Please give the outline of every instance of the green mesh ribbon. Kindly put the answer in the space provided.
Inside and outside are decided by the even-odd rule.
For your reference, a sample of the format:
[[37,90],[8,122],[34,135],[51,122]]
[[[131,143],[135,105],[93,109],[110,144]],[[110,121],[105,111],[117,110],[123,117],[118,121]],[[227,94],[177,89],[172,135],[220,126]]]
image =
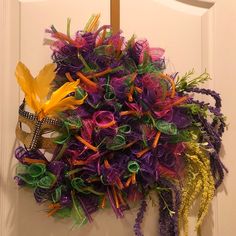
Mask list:
[[[56,176],[51,173],[46,171],[46,167],[45,164],[37,163],[39,164],[32,164],[28,166],[25,165],[24,168],[24,173],[18,173],[17,176],[21,179],[27,184],[32,187],[36,187],[37,186],[41,188],[48,189],[52,187],[56,180]],[[22,170],[23,170],[22,166],[21,169]]]
[[78,177],[75,177],[77,178],[73,178],[71,181],[71,184],[74,189],[79,192],[84,192],[83,189],[83,187],[87,187],[86,186],[83,179]]
[[74,193],[71,194],[72,198],[73,207],[71,213],[71,214],[75,222],[78,226],[80,226],[86,223],[87,221],[87,219],[84,212],[77,199]]
[[138,66],[138,74],[143,74],[156,72],[157,71],[155,66],[151,63],[145,64],[144,63],[139,65]]
[[47,172],[45,173],[46,175],[40,179],[37,183],[37,186],[44,189],[50,189],[55,182],[56,180],[56,176],[54,175],[50,172]]
[[69,133],[65,133],[67,134],[63,134],[56,138],[54,141],[56,144],[63,144],[67,142],[70,137]]
[[92,72],[93,71],[88,64],[82,55],[83,54],[78,53],[78,57],[81,61],[83,63],[84,67],[82,71],[84,73]]
[[164,79],[160,79],[160,84],[162,88],[162,99],[163,101],[166,97],[168,88],[166,81]]
[[129,134],[131,131],[131,126],[129,125],[122,125],[124,126],[120,126],[118,129],[118,132],[122,134]]
[[105,89],[105,93],[104,98],[106,101],[110,101],[114,99],[115,99],[115,95],[113,87],[110,85],[110,77],[108,77],[105,85],[101,87],[104,87]]
[[112,141],[111,143],[107,143],[106,147],[107,147],[108,150],[118,150],[122,149],[125,145],[126,144],[126,140],[124,136],[122,135],[117,135]]
[[177,128],[175,124],[166,122],[167,121],[161,120],[159,120],[155,122],[155,125],[158,130],[162,133],[170,135],[176,135],[177,133]]
[[67,207],[64,207],[60,209],[55,213],[55,217],[61,218],[62,219],[67,218],[71,216],[72,212],[71,208]]
[[140,168],[139,164],[135,161],[129,161],[128,164],[128,170],[132,173],[137,173],[140,169]]
[[53,192],[51,196],[52,196],[52,199],[54,203],[59,202],[59,201],[61,197],[62,190],[62,186],[60,186],[56,188],[54,192]]
[[124,60],[125,69],[126,67],[127,71],[128,69],[130,73],[133,73],[137,71],[137,67],[136,64],[133,59],[127,58]]
[[116,101],[115,106],[116,110],[119,111],[121,110],[123,105],[121,103],[117,102]]
[[77,88],[75,92],[75,98],[79,100],[83,99],[87,94],[87,92],[81,88]]
[[98,55],[106,55],[110,56],[115,54],[115,49],[113,45],[103,45],[99,47],[96,47],[94,50],[94,52]]
[[115,99],[115,94],[112,92],[108,92],[104,95],[104,99],[107,101],[110,101]]
[[30,176],[34,178],[36,178],[41,176],[45,173],[46,169],[46,165],[44,164],[32,164],[28,167],[27,171]]
[[85,193],[83,194],[88,194],[92,193],[96,195],[104,195],[104,193],[101,193],[95,190],[92,187],[88,186],[85,184],[83,179],[78,177],[77,177],[71,180],[71,186],[78,192]]
[[69,140],[71,136],[72,130],[76,130],[76,131],[80,129],[82,126],[82,122],[80,118],[76,118],[72,119],[68,119],[64,120],[63,125],[65,129],[65,133],[64,133],[55,139],[54,142],[57,144],[64,144]]
[[37,185],[37,181],[38,181],[37,179],[33,177],[28,174],[24,174],[20,173],[22,174],[17,174],[17,178],[18,177],[22,180],[28,185],[30,186],[28,187],[36,187]]

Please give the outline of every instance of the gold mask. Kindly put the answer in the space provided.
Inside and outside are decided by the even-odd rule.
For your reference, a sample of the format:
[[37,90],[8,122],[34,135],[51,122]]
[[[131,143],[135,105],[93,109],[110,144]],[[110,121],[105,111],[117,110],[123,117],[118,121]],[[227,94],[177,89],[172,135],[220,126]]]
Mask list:
[[[55,142],[55,138],[43,137],[42,135],[49,132],[51,133],[55,132],[60,133],[62,130],[62,123],[60,120],[47,117],[46,117],[41,120],[39,120],[37,116],[31,113],[24,110],[24,102],[19,108],[19,113],[18,122],[16,128],[16,137],[24,144],[27,149],[32,150],[39,149],[43,149],[50,153],[54,151],[56,146]],[[29,127],[31,132],[30,133],[23,130],[22,125],[23,123]]]
[[[61,87],[53,91],[51,89],[51,84],[55,78],[55,72],[56,66],[53,64],[49,64],[44,67],[34,79],[27,67],[23,63],[19,62],[16,68],[16,78],[21,88],[25,95],[25,99],[23,103],[19,108],[19,114],[18,123],[16,129],[16,136],[29,150],[42,149],[48,152],[52,153],[56,146],[54,138],[43,137],[43,135],[49,132],[60,132],[62,129],[62,122],[56,118],[63,111],[76,109],[79,105],[83,104],[87,96],[87,93],[79,99],[74,97],[75,91],[78,87],[80,82],[79,80],[64,83]],[[27,125],[30,129],[30,133],[23,130],[23,124]],[[25,110],[25,104],[35,112],[31,113]]]

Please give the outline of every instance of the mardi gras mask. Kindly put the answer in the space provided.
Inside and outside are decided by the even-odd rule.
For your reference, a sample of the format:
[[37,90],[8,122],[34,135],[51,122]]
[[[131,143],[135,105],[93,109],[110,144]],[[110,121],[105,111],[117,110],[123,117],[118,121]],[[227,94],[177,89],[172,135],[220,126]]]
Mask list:
[[[61,129],[63,123],[58,119],[49,118],[49,117],[44,118],[40,121],[37,116],[32,113],[25,111],[24,108],[25,104],[23,103],[19,108],[19,114],[18,121],[16,129],[16,135],[17,139],[21,141],[25,146],[28,150],[43,149],[51,153],[55,150],[56,145],[54,141],[55,141],[55,137],[44,137],[43,135],[48,133],[52,134],[59,133],[61,132],[62,128]],[[30,132],[28,132],[24,129],[23,124],[27,126],[30,130]]]
[[[25,146],[28,150],[43,149],[51,153],[55,150],[56,145],[53,137],[45,137],[42,135],[49,133],[62,132],[63,123],[58,118],[60,112],[70,109],[74,109],[76,105],[82,104],[85,98],[79,99],[75,99],[75,97],[71,95],[77,87],[80,81],[70,82],[66,83],[56,91],[52,92],[50,85],[55,76],[55,64],[47,64],[40,72],[38,76],[34,79],[25,65],[19,62],[16,69],[16,77],[19,84],[25,94],[25,100],[19,108],[19,114],[18,123],[16,129],[16,136]],[[29,106],[36,113],[34,114],[25,110],[25,104]],[[30,130],[30,133],[23,129],[23,124],[27,126]],[[50,92],[52,96],[48,96]]]

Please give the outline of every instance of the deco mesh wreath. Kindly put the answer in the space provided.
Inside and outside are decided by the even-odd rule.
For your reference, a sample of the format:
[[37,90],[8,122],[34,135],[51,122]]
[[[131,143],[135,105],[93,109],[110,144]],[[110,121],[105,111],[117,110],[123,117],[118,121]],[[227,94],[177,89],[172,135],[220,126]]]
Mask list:
[[[36,78],[33,78],[28,69],[22,63],[18,63],[16,70],[16,78],[25,95],[25,99],[19,109],[19,119],[16,131],[17,138],[25,145],[16,148],[16,158],[20,161],[15,179],[19,186],[31,188],[38,203],[48,202],[48,215],[60,218],[72,217],[77,225],[82,225],[88,221],[92,222],[92,213],[110,206],[118,218],[123,217],[125,210],[130,210],[130,202],[140,202],[140,208],[134,226],[135,235],[141,236],[141,224],[147,204],[147,197],[151,191],[159,197],[160,225],[160,236],[178,235],[182,228],[188,236],[188,217],[190,209],[196,199],[200,198],[196,229],[200,227],[217,188],[222,182],[226,170],[219,158],[222,134],[225,128],[224,117],[221,112],[221,100],[219,94],[211,90],[196,87],[210,78],[206,72],[193,79],[193,70],[182,76],[165,74],[164,50],[160,48],[151,48],[146,40],[136,40],[134,36],[127,42],[120,33],[113,35],[110,26],[103,26],[98,29],[98,16],[92,16],[83,31],[78,31],[74,37],[70,36],[70,22],[69,20],[67,34],[60,33],[53,26],[47,31],[54,39],[45,41],[53,50],[52,58],[54,63],[45,66]],[[193,93],[208,95],[215,99],[215,106],[194,99]],[[44,137],[49,132],[60,133],[55,137]],[[24,122],[32,131],[27,133],[23,128]],[[45,157],[45,151],[53,154],[51,160]],[[26,111],[27,105],[33,112]]]

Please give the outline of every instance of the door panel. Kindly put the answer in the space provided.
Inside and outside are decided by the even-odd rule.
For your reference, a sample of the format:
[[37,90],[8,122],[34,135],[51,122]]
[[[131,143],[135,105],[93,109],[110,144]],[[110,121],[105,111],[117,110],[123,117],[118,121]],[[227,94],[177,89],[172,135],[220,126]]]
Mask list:
[[[193,68],[199,73],[206,68],[215,79],[209,82],[205,87],[217,88],[229,104],[233,97],[236,102],[235,94],[229,86],[221,80],[220,76],[224,76],[224,66],[230,70],[227,63],[220,58],[225,53],[220,45],[226,41],[232,43],[225,48],[233,61],[233,56],[230,47],[236,52],[236,47],[233,43],[233,39],[226,39],[220,34],[228,24],[224,20],[228,11],[233,16],[232,8],[224,3],[213,3],[217,1],[203,1],[191,0],[188,5],[185,0],[170,0],[121,0],[121,29],[128,38],[134,33],[139,38],[147,38],[153,47],[157,46],[166,49],[167,68],[168,72],[173,73],[177,71],[182,74]],[[16,64],[16,58],[21,60],[36,74],[41,67],[50,60],[51,51],[48,46],[43,46],[43,39],[47,35],[43,32],[52,24],[60,31],[66,31],[66,17],[72,18],[71,33],[82,28],[92,13],[101,13],[101,24],[109,24],[109,0],[98,1],[94,0],[67,0],[21,1],[19,6],[18,1],[12,0],[10,4],[5,0],[0,1],[6,3],[9,16],[11,30],[6,37],[11,38],[15,34],[15,41],[6,42],[5,45],[15,45],[20,41],[19,51],[6,62]],[[51,218],[47,218],[45,213],[46,205],[38,206],[32,197],[32,193],[23,189],[18,190],[12,181],[14,163],[5,160],[4,165],[8,170],[3,176],[1,183],[1,190],[6,192],[0,194],[2,205],[6,204],[4,210],[1,214],[1,225],[6,227],[1,227],[2,236],[27,236],[31,235],[38,236],[72,236],[76,235],[107,236],[133,235],[133,226],[138,206],[126,213],[125,219],[117,220],[111,209],[94,214],[94,225],[88,224],[80,228],[72,228],[72,221],[62,221],[58,222]],[[236,217],[235,210],[231,209],[230,202],[235,197],[235,191],[230,190],[231,196],[227,197],[222,187],[219,198],[214,201],[202,229],[202,236],[233,236],[235,227],[233,223],[229,226],[227,214],[229,212]],[[151,236],[158,235],[158,206],[152,206],[150,200],[143,224],[143,231],[145,236]],[[6,124],[10,127],[11,133],[5,141],[1,143],[1,148],[5,150],[4,155],[10,155],[10,149],[13,145],[14,129],[17,114],[8,109],[1,124]],[[225,138],[227,154],[233,155],[233,139],[229,137],[232,131]],[[226,104],[225,110],[233,126],[232,130],[236,131],[236,127],[231,106]],[[195,219],[194,209],[191,215],[190,236],[198,235],[193,231]],[[17,90],[16,95],[12,100],[12,107],[16,110],[19,102]],[[5,73],[4,82],[8,76],[13,77],[13,66]],[[16,86],[15,82],[6,82],[7,91]],[[228,179],[226,185],[232,188],[234,180]],[[231,100],[227,95],[227,91],[231,91]],[[232,74],[226,72],[227,76],[232,79]],[[4,97],[4,101],[8,101],[8,94]],[[236,4],[232,0],[231,4],[236,8]],[[232,161],[228,160],[227,164],[231,166]],[[202,4],[202,2],[210,2],[213,4]],[[227,11],[222,13],[224,6]],[[3,133],[7,135],[6,127]],[[5,110],[1,109],[1,114]],[[4,163],[0,159],[0,164]]]
[[21,60],[31,68],[32,68],[32,73],[36,73],[45,63],[50,62],[51,51],[48,46],[43,46],[43,40],[45,37],[50,38],[50,35],[45,33],[45,29],[50,27],[52,24],[61,32],[66,32],[66,21],[68,17],[71,18],[71,33],[72,33],[83,28],[92,14],[101,13],[100,24],[109,24],[109,13],[110,9],[109,0],[98,1],[94,0],[83,1],[73,0],[59,0],[55,1],[51,0],[43,1],[21,1],[20,13],[20,38],[21,42],[20,53]]

